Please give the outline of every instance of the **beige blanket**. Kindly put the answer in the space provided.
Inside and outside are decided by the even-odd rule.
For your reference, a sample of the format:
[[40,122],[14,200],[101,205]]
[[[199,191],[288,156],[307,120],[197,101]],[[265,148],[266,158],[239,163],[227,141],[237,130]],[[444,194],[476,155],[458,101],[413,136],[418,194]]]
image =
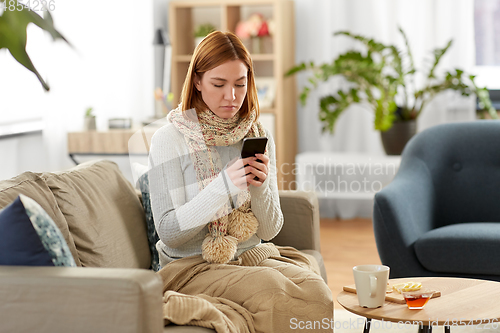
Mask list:
[[163,309],[165,324],[190,325],[211,328],[219,332],[295,332],[301,327],[305,328],[314,324],[314,332],[333,332],[333,301],[331,292],[315,267],[304,254],[291,247],[280,247],[267,243],[245,252],[238,259],[227,264],[209,264],[198,255],[173,261],[159,271],[164,283],[164,304]]

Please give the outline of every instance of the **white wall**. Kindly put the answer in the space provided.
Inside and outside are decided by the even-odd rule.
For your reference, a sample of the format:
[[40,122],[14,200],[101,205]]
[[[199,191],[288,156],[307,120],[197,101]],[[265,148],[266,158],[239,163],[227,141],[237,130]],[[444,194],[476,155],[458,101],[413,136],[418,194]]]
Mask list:
[[15,176],[18,172],[18,165],[19,165],[17,152],[19,139],[15,138],[10,138],[6,139],[0,140],[0,155],[1,153],[0,161],[0,179],[6,179]]
[[131,117],[138,123],[154,114],[153,41],[153,1],[138,2],[130,0],[117,1],[107,0],[89,0],[83,6],[81,2],[67,1],[56,2],[56,8],[52,13],[56,28],[71,42],[71,47],[60,41],[54,43],[47,34],[34,26],[29,26],[27,50],[35,65],[51,86],[51,92],[45,93],[33,74],[14,61],[7,52],[0,51],[0,122],[42,116],[45,124],[43,135],[0,139],[0,180],[27,170],[40,171],[65,169],[74,165],[67,155],[66,133],[82,130],[84,110],[89,106],[94,107],[99,130],[106,130],[108,118],[121,117]]
[[7,179],[16,176],[22,171],[28,171],[38,172],[47,171],[47,155],[44,148],[42,135],[40,132],[35,134],[29,134],[0,140],[0,151],[1,155],[0,172],[0,179]]

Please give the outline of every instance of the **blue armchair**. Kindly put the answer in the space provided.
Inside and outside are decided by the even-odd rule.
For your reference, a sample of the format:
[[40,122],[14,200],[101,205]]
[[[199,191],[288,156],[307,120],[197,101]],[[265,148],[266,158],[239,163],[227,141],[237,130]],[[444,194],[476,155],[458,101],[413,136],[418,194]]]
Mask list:
[[482,120],[465,123],[453,123],[436,126],[423,131],[410,140],[403,152],[400,168],[392,183],[375,195],[373,223],[378,252],[383,264],[391,267],[391,278],[417,276],[455,276],[487,279],[500,281],[500,120]]

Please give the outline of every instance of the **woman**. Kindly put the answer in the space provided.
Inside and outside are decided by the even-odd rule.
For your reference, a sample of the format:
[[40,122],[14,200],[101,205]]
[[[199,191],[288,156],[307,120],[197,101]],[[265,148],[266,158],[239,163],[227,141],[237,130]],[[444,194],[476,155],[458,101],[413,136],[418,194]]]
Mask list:
[[[179,324],[188,323],[213,327],[219,325],[237,325],[236,332],[251,325],[256,331],[277,332],[287,331],[293,318],[323,319],[330,320],[333,316],[333,304],[330,291],[320,276],[313,271],[311,263],[299,251],[289,248],[278,248],[271,244],[261,244],[262,240],[269,241],[281,230],[283,219],[279,202],[276,173],[275,146],[271,134],[258,122],[259,110],[252,63],[249,53],[235,34],[216,31],[207,36],[196,48],[185,81],[179,107],[168,114],[169,123],[156,132],[152,140],[149,171],[152,209],[156,227],[160,240],[157,245],[160,256],[161,272],[164,282],[165,299],[164,313],[167,319]],[[217,308],[218,320],[184,317],[189,311],[178,310],[186,302],[180,299],[186,295],[203,295],[196,307],[208,306]],[[269,138],[265,153],[243,159],[239,158],[243,138],[263,136]],[[301,277],[299,285],[289,277]]]

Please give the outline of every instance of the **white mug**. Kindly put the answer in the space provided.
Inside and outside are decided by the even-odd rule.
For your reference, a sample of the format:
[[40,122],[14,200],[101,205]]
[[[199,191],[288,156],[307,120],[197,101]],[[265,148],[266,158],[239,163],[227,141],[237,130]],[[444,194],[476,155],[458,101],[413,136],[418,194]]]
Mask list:
[[353,272],[359,304],[360,306],[368,308],[376,308],[382,306],[385,300],[386,291],[390,268],[384,265],[360,265],[353,267]]

